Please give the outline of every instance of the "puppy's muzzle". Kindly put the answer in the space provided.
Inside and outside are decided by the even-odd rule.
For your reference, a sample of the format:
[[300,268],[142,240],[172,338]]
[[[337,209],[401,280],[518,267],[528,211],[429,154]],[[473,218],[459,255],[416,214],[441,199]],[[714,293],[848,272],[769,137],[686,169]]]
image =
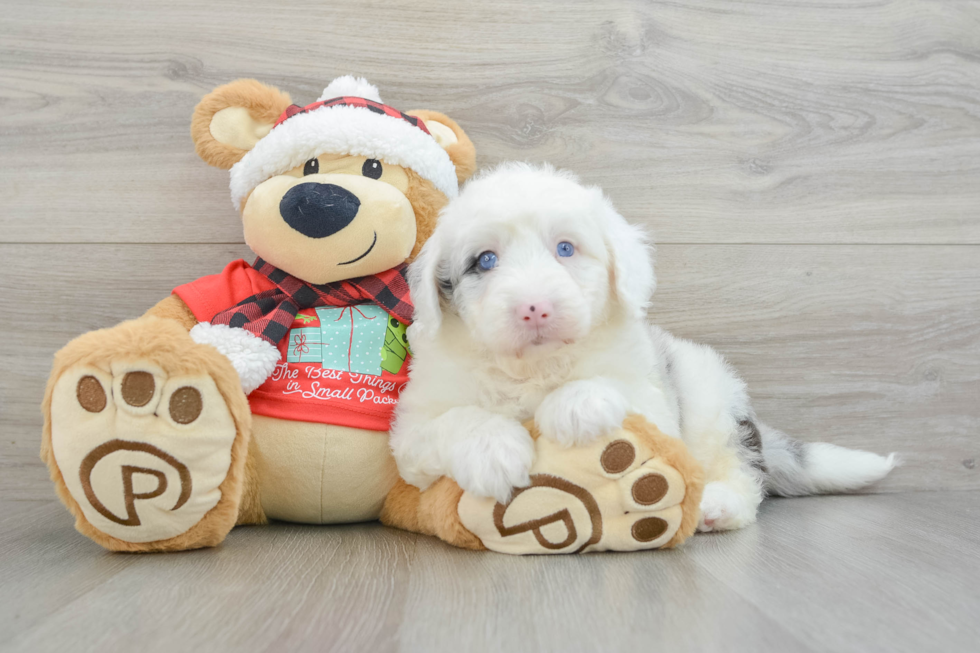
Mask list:
[[316,239],[328,237],[347,227],[355,218],[360,206],[360,200],[351,192],[335,184],[303,183],[292,187],[283,197],[280,203],[280,213],[284,221],[291,227],[305,236]]

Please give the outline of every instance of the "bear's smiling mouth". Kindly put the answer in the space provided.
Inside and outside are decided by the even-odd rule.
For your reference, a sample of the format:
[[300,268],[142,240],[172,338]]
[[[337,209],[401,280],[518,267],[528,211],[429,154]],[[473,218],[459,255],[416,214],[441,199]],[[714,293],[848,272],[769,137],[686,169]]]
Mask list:
[[377,240],[377,233],[375,230],[374,235],[374,239],[371,245],[364,253],[357,257],[351,260],[337,264],[340,265],[346,265],[351,264],[360,260],[367,256],[373,249],[376,244]]

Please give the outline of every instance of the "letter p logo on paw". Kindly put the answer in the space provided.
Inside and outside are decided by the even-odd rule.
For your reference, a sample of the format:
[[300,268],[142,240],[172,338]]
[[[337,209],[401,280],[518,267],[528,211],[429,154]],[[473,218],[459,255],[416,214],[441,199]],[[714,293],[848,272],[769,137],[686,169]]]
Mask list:
[[[121,451],[145,453],[156,458],[165,465],[176,471],[179,481],[179,492],[177,500],[171,510],[176,510],[186,504],[191,495],[192,483],[190,471],[185,465],[169,454],[150,444],[138,442],[128,442],[116,439],[107,442],[95,448],[83,459],[80,469],[80,481],[86,497],[93,508],[112,522],[125,526],[140,526],[141,522],[135,506],[136,500],[148,500],[157,498],[165,494],[169,488],[168,476],[166,472],[150,467],[143,467],[132,465],[120,465],[122,488],[121,494],[125,507],[125,517],[121,518],[110,510],[98,497],[92,482],[92,476],[95,466],[106,457]],[[156,485],[153,489],[139,493],[134,490],[134,478],[137,474],[154,477]],[[119,492],[113,492],[118,498]]]
[[90,524],[109,536],[131,543],[157,542],[179,536],[198,524],[221,499],[221,486],[231,466],[231,450],[237,434],[236,425],[212,378],[205,376],[170,376],[149,362],[116,363],[111,371],[85,366],[69,369],[57,382],[52,395],[51,422],[51,448],[68,491]]
[[530,542],[521,542],[519,536],[526,534],[532,535],[539,545],[545,550],[557,553],[579,552],[600,541],[602,533],[602,518],[596,501],[587,490],[562,478],[545,474],[531,476],[531,487],[515,489],[513,498],[505,505],[498,503],[494,506],[493,517],[494,525],[501,538],[512,538],[511,545],[522,549],[529,548]]

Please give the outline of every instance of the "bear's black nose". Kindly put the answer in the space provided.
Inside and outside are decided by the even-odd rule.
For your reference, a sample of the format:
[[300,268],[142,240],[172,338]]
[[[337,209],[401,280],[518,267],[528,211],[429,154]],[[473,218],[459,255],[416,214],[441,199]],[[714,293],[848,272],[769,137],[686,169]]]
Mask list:
[[280,213],[285,222],[300,233],[312,238],[325,238],[338,232],[350,224],[358,212],[360,201],[354,194],[343,188],[333,184],[311,183],[302,183],[290,189],[283,197],[280,203]]

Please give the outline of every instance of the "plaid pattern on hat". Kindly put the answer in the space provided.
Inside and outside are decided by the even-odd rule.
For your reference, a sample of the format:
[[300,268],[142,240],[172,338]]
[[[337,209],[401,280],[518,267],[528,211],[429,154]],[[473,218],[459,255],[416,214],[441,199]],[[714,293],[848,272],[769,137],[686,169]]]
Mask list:
[[396,319],[406,324],[411,324],[414,307],[411,302],[406,276],[407,264],[402,264],[379,274],[319,285],[307,283],[266,262],[258,257],[252,267],[276,284],[276,288],[248,297],[232,307],[216,314],[211,320],[212,324],[241,328],[275,346],[286,336],[299,310],[323,306],[342,307],[374,302]]
[[399,118],[420,129],[426,134],[431,135],[425,124],[416,117],[407,114],[385,104],[361,97],[344,96],[316,102],[303,107],[294,104],[289,106],[277,120],[273,128],[277,127],[291,117],[312,111],[322,107],[347,106],[366,108],[374,113],[383,114],[395,118]]

